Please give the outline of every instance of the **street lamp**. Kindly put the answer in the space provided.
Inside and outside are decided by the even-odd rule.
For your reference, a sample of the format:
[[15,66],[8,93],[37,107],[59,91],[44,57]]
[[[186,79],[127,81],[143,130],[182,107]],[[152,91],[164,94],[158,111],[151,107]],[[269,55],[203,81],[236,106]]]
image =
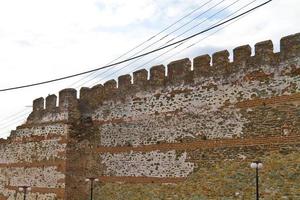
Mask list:
[[20,192],[23,192],[24,194],[24,198],[22,199],[26,200],[26,198],[27,192],[31,191],[31,187],[29,186],[19,186],[19,188],[18,188]]
[[86,178],[85,180],[86,182],[90,182],[91,183],[90,188],[90,200],[93,200],[93,192],[94,182],[98,182],[100,180],[98,178],[90,177],[91,178]]
[[258,169],[260,169],[264,166],[263,165],[260,161],[255,161],[251,163],[250,167],[254,169],[256,169],[256,200],[259,200],[259,180],[258,182],[259,178],[258,173]]

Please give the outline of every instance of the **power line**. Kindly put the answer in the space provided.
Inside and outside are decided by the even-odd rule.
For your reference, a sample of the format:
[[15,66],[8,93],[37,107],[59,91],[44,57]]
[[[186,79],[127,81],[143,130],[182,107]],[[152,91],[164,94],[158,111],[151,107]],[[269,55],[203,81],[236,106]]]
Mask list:
[[[199,23],[186,31],[168,41],[159,47],[161,47],[167,44],[171,41],[181,36],[187,32],[195,28],[206,21],[210,20],[212,18],[223,11],[230,7],[239,1],[241,0],[237,0],[232,3],[228,5],[212,15],[203,20]],[[122,69],[126,68],[137,61],[141,59],[142,58],[140,58],[131,62],[117,70],[102,78],[95,83],[93,84],[96,84],[103,80],[104,79],[111,76],[117,72],[122,70]],[[181,42],[179,45],[177,45],[171,49],[169,50],[168,50],[162,54],[159,55],[147,62],[143,64],[143,66],[160,57],[168,52],[173,50],[182,44]],[[220,2],[209,9],[207,11],[213,8],[218,5],[224,1],[222,1]],[[240,9],[237,11],[236,11],[230,15],[223,19],[229,18],[227,17],[231,16],[239,11]],[[200,16],[205,13],[207,12],[205,10],[205,12],[197,16]],[[249,2],[247,5],[243,7],[243,8],[249,5]],[[91,80],[84,82],[86,83],[90,81],[92,81]],[[137,69],[141,67],[138,67],[134,69]],[[254,2],[255,0],[250,3],[250,4]],[[221,19],[219,22],[222,21]],[[218,23],[213,24],[214,25]],[[94,78],[96,78],[95,76]],[[103,73],[102,74],[103,76]]]
[[[217,6],[226,0],[221,0],[221,1],[201,14],[197,16],[188,22],[176,29],[169,33],[168,33],[159,39],[155,41],[149,45],[140,50],[130,56],[135,56],[152,46],[163,40],[173,33],[182,28],[193,21],[198,18],[204,14],[209,10]],[[183,19],[189,16],[193,13],[206,5],[212,1],[207,1],[207,2],[203,4],[196,9],[190,13],[186,15],[182,18],[161,31],[157,34],[155,35],[158,35],[166,30],[170,28],[174,25],[179,22]],[[76,87],[80,87],[89,82],[95,79],[100,75],[102,75],[110,70],[111,69],[108,69],[106,70],[100,74],[98,74],[99,71],[96,72],[89,75],[95,75],[95,76],[88,80],[84,82],[78,86]],[[137,61],[141,59],[138,59],[128,64],[129,65],[136,62]],[[79,81],[86,79],[84,78]],[[154,38],[153,36],[152,39]],[[149,41],[151,40],[146,40]],[[147,42],[143,43],[144,44]],[[140,46],[142,46],[141,44]]]
[[168,60],[176,55],[177,55],[199,43],[205,39],[208,39],[206,38],[210,37],[220,31],[229,26],[238,21],[249,14],[249,13],[245,15],[240,18],[237,19],[221,28],[214,32],[208,35],[194,43],[193,43],[190,45],[181,50],[180,51],[173,54],[162,61],[162,62],[166,62],[164,61]]
[[[4,123],[0,124],[0,131],[1,131],[0,133],[2,133],[2,131],[4,132],[5,130],[6,129],[25,120],[26,120],[26,116],[31,112],[28,112],[28,111],[24,113],[23,112],[26,110],[24,110],[20,112],[17,113],[23,113],[23,114],[20,115],[20,114],[16,116],[13,118],[12,118]],[[5,133],[9,133],[9,131],[6,131]],[[11,116],[13,116],[12,114]]]
[[[208,38],[227,27],[240,20],[247,15],[241,16],[243,17],[238,18],[230,23],[226,25],[214,32],[189,45],[183,49],[177,52],[176,52],[170,56],[164,59],[162,62],[166,62],[164,61],[168,60],[176,55],[181,53],[186,50],[192,47],[198,43]],[[225,18],[225,19],[232,15],[233,14],[248,6],[257,0],[254,0],[236,11],[230,15]],[[19,112],[5,118],[7,119],[11,117],[16,115],[17,114],[24,112],[27,108]],[[183,44],[184,43],[181,43],[173,48],[173,50],[177,48],[179,46]],[[161,56],[169,52],[169,51],[166,52],[160,55]],[[137,69],[133,69],[130,73],[136,70]],[[0,126],[4,125],[5,124],[1,124]],[[8,132],[10,131],[6,132],[4,133],[10,133]],[[144,63],[144,65],[148,63]],[[22,121],[23,119],[19,120]],[[153,60],[152,58],[151,62]],[[157,58],[156,56],[155,59]],[[27,112],[26,114],[28,114]],[[16,121],[15,123],[17,123]]]
[[[23,114],[24,115],[18,117],[13,120],[10,120],[9,123],[3,124],[1,125],[0,130],[2,130],[11,126],[20,122],[24,120],[24,117],[28,115],[30,113],[27,113]],[[2,125],[6,125],[4,126],[2,126]]]
[[[173,49],[170,49],[159,55],[144,63],[142,65],[137,67],[133,69],[130,73],[142,67],[143,67],[151,62],[164,55],[174,50],[185,43],[187,41],[183,41],[185,42],[180,43],[172,48]],[[213,26],[235,14],[247,7],[256,1],[258,0],[253,0],[232,13],[210,26]],[[118,72],[127,67],[129,65],[126,65],[110,74],[109,75],[104,77],[97,82],[97,83],[104,79],[113,75],[117,72]]]
[[[146,43],[150,41],[158,36],[162,33],[169,29],[180,22],[181,21],[190,16],[194,13],[201,9],[206,5],[215,0],[210,0],[208,1],[207,1],[196,8],[194,9],[190,12],[166,27],[162,30],[154,35],[150,37],[146,40],[134,47],[121,55],[108,63],[109,64],[110,64],[115,61],[128,54],[138,48],[142,46]],[[16,118],[16,114],[18,117],[18,114],[22,113],[29,108],[26,108],[21,111],[13,114],[9,116],[7,116],[0,120],[0,127],[6,124],[12,120]],[[90,74],[83,78],[77,81],[72,84],[73,85],[79,82],[92,75],[94,74],[92,73],[90,73]],[[171,33],[168,33],[168,34],[162,37],[159,41],[163,39]],[[10,120],[13,116],[14,118]],[[195,19],[196,18],[192,19],[195,20]],[[179,28],[175,29],[178,30],[178,29]],[[198,15],[197,17],[199,17]]]
[[[134,50],[142,46],[153,39],[159,35],[172,27],[184,19],[188,17],[205,6],[206,5],[215,0],[210,0],[206,2],[182,17],[176,21],[174,22],[170,25],[166,27],[162,30],[156,34],[152,36],[148,39],[134,47],[128,51],[118,57],[114,59],[105,65],[108,65],[114,62],[128,54]],[[90,74],[83,78],[75,82],[70,86],[72,86],[77,83],[85,79],[94,74],[95,73],[90,73]],[[157,41],[159,41],[165,38],[167,36],[164,36]],[[84,83],[80,85],[82,85],[86,83],[85,81]],[[137,55],[136,53],[133,55]]]
[[[156,44],[182,28],[189,24],[193,21],[202,16],[206,13],[219,5],[225,1],[226,0],[222,0],[220,1],[203,12],[192,19],[186,23],[177,28],[171,32],[166,34],[166,35],[145,47],[139,51],[132,55],[133,56],[135,56],[152,46]],[[79,87],[95,79],[100,75],[102,75],[109,71],[111,69],[107,69],[107,70],[82,83],[82,84],[77,87]],[[142,57],[139,58],[134,60],[123,67],[122,68],[128,67],[129,66],[138,61],[142,59]],[[159,46],[160,47],[164,46],[164,45],[169,43],[172,40],[170,40]],[[225,8],[225,9],[230,6],[239,1],[241,0],[236,0],[236,1]],[[202,23],[208,19],[212,18],[210,17],[200,23]],[[176,37],[172,39],[173,40],[179,37],[179,36]],[[95,83],[97,84],[99,81],[99,80]],[[114,74],[114,73],[115,72],[111,73]],[[119,71],[118,69],[117,71]],[[110,76],[109,74],[108,76]]]
[[250,12],[271,2],[273,0],[269,0],[257,6],[238,15],[218,24],[209,28],[194,34],[190,36],[175,42],[156,49],[147,52],[130,58],[111,64],[94,69],[75,74],[59,78],[41,82],[25,85],[18,86],[9,88],[1,89],[0,92],[19,89],[24,88],[31,87],[35,86],[49,83],[71,78],[96,71],[107,68],[133,60],[153,53],[167,48],[173,46],[182,42],[190,39],[216,28],[236,19]]
[[[238,18],[230,23],[221,28],[214,32],[208,35],[203,38],[202,38],[196,42],[195,42],[181,50],[162,60],[162,62],[164,62],[175,56],[192,47],[198,43],[199,43],[204,40],[220,31],[229,26],[238,21],[249,14],[248,12],[247,14],[239,18]],[[146,65],[148,63],[165,54],[169,52],[170,51],[167,51],[163,53],[146,63],[144,63],[142,67]],[[238,10],[240,10],[246,7],[256,1],[256,0],[253,1],[244,6],[240,9]],[[180,44],[174,47],[173,50],[177,48],[179,46],[183,44],[184,43],[180,43]],[[141,67],[137,67],[139,68],[135,68],[129,72],[131,73]]]
[[[232,22],[221,28],[198,41],[188,46],[182,50],[174,54],[171,55],[173,56],[166,58],[168,59],[163,60],[162,62],[166,61],[166,60],[171,58],[184,50],[189,48],[193,46],[207,38],[218,32],[228,26],[237,21],[243,17],[245,16],[245,15],[240,18],[238,18]],[[225,19],[229,17],[243,9],[250,5],[256,1],[258,0],[254,0],[250,2],[237,10],[226,17],[225,18]],[[171,49],[160,55],[151,60],[152,61],[157,58],[160,57],[165,54],[171,51]],[[183,42],[177,45],[173,48],[174,50],[175,49],[185,43],[186,41]],[[223,18],[222,20],[221,20],[216,23],[214,24],[216,24],[224,20]],[[150,62],[146,62],[148,63],[144,63],[143,66],[144,66]],[[136,70],[135,68],[134,70]]]
[[197,24],[194,26],[185,31],[176,37],[171,39],[172,40],[167,41],[167,42],[166,44],[183,35],[191,30],[192,30],[203,23],[204,22],[212,18],[221,12],[225,10],[230,7],[236,3],[240,1],[241,0],[237,0],[235,1],[229,5],[225,7],[219,11],[208,18],[204,20],[204,21],[198,24]]
[[0,119],[0,122],[6,121],[10,119],[11,118],[15,117],[15,116],[25,112],[25,111],[29,109],[29,107],[28,109],[27,107],[11,115],[7,116],[4,117]]
[[19,118],[29,114],[31,112],[29,111],[25,112],[24,114],[24,112],[21,114],[17,115],[14,117],[8,120],[8,119],[1,121],[0,126],[0,127],[9,123],[10,122],[11,122]]

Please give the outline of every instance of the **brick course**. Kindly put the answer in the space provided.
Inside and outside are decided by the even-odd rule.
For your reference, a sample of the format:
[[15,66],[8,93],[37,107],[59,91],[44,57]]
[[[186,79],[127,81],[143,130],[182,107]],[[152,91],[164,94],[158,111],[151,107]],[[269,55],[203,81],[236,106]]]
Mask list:
[[299,42],[300,34],[295,34],[282,38],[280,52],[274,53],[272,40],[256,43],[253,57],[249,44],[235,48],[233,52],[233,61],[229,61],[229,52],[225,50],[209,55],[198,56],[191,61],[187,58],[171,62],[166,68],[162,65],[152,67],[149,72],[150,80],[146,69],[139,70],[130,75],[119,76],[118,81],[113,80],[88,88],[81,88],[79,100],[75,89],[65,89],[59,92],[59,97],[52,95],[34,100],[33,109],[26,122],[17,128],[7,140],[0,140],[0,200],[22,199],[22,195],[16,190],[20,184],[33,186],[28,199],[57,199],[80,200],[87,199],[89,195],[89,186],[83,181],[87,177],[98,177],[101,182],[95,184],[95,200],[173,199],[184,200],[207,199],[250,199],[254,197],[254,172],[248,165],[254,160],[260,160],[265,164],[261,172],[261,196],[266,199],[298,199],[300,190],[299,177],[300,119],[300,57]]

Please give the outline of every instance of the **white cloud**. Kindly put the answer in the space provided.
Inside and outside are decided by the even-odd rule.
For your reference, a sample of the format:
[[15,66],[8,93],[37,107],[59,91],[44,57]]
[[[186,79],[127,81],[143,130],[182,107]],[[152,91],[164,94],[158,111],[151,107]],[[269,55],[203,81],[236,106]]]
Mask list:
[[128,25],[134,23],[139,23],[145,20],[150,18],[155,14],[156,8],[157,5],[155,1],[151,0],[138,1],[134,0],[125,0],[127,1],[119,0],[115,0],[111,1],[101,0],[102,1],[98,1],[98,8],[99,8],[101,12],[99,17],[99,21],[98,21],[100,26],[104,26],[111,27],[116,26],[120,27]]

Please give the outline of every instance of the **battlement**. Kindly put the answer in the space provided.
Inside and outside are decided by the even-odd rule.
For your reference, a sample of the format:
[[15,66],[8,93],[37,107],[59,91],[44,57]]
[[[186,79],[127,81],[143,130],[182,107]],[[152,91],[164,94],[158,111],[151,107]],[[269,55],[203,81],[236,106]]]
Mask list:
[[[121,195],[126,199],[130,199],[123,191],[131,190],[130,195],[143,190],[145,183],[151,184],[148,194],[153,196],[153,191],[164,191],[157,199],[163,199],[170,194],[190,198],[192,193],[199,191],[194,197],[201,198],[198,194],[207,194],[207,198],[231,197],[238,192],[244,195],[236,198],[250,199],[253,193],[242,189],[249,185],[250,173],[249,163],[259,159],[266,167],[265,175],[272,174],[269,178],[274,190],[263,194],[265,199],[279,199],[298,190],[298,179],[293,175],[299,154],[300,135],[299,116],[300,94],[300,33],[281,38],[279,53],[274,51],[272,40],[268,40],[254,44],[253,51],[249,44],[234,48],[232,57],[227,49],[208,55],[201,55],[191,59],[185,58],[171,62],[166,65],[152,66],[149,71],[141,69],[130,74],[126,74],[90,88],[85,87],[81,88],[79,98],[75,89],[68,88],[60,91],[58,95],[49,95],[45,98],[41,97],[33,100],[33,109],[26,122],[11,133],[7,140],[0,139],[0,170],[5,173],[0,173],[0,192],[0,199],[13,197],[16,193],[17,185],[30,185],[32,189],[30,196],[40,200],[49,197],[57,199],[85,199],[89,193],[84,180],[88,177],[97,177],[101,182],[101,192],[95,189],[95,194],[106,199],[116,199]],[[194,177],[207,177],[209,184],[202,183],[201,179]],[[229,179],[231,185],[240,184],[238,188],[226,187]],[[171,188],[162,187],[162,183],[173,183]],[[230,175],[238,171],[240,175],[228,178],[224,174]],[[207,192],[213,183],[217,189]],[[284,176],[285,187],[282,187],[282,173]],[[286,164],[285,169],[279,169],[282,163]],[[131,187],[128,183],[140,183]],[[292,195],[290,199],[298,199]]]
[[250,45],[245,45],[234,48],[233,53],[233,62],[229,58],[230,54],[228,50],[220,51],[212,54],[212,56],[206,55],[201,55],[194,58],[192,62],[187,58],[170,62],[166,67],[163,65],[153,66],[150,70],[150,77],[148,80],[148,71],[143,69],[133,72],[133,77],[128,74],[118,77],[118,83],[114,80],[110,80],[102,85],[97,85],[91,88],[82,88],[80,92],[80,99],[93,105],[101,104],[105,100],[112,98],[117,99],[120,95],[129,94],[133,92],[142,92],[154,88],[170,85],[187,84],[194,83],[198,80],[203,80],[204,81],[213,78],[225,78],[246,68],[257,68],[257,66],[264,64],[275,65],[300,55],[300,33],[284,37],[280,40],[280,52],[276,53],[274,51],[272,40],[268,40],[256,43],[254,47],[254,55],[251,57],[252,51]]
[[33,111],[51,110],[55,110],[57,109],[61,110],[65,110],[73,103],[77,101],[77,91],[74,89],[68,88],[70,89],[64,89],[59,92],[59,98],[58,107],[56,106],[57,104],[57,96],[53,94],[46,97],[46,102],[43,97],[38,98],[33,101]]
[[[113,79],[101,84],[96,85],[91,88],[84,87],[80,89],[80,96],[79,101],[83,104],[87,104],[92,107],[98,106],[107,100],[117,100],[131,94],[167,86],[186,84],[193,84],[197,82],[201,82],[212,79],[225,79],[244,69],[257,69],[261,64],[276,65],[287,60],[300,56],[300,33],[283,37],[280,41],[280,52],[275,53],[272,41],[268,40],[256,43],[254,47],[254,55],[251,57],[252,51],[250,45],[243,45],[233,49],[233,61],[229,59],[230,54],[228,50],[223,50],[212,54],[212,56],[206,54],[195,57],[192,61],[187,58],[170,62],[166,67],[163,65],[154,66],[150,68],[150,75],[148,80],[148,71],[145,69],[138,70],[132,73],[133,77],[129,74],[118,76],[117,81]],[[40,117],[41,113],[60,112],[67,110],[77,105],[76,89],[65,89],[59,92],[58,107],[56,106],[58,98],[54,95],[49,95],[46,99],[46,103],[42,97],[33,101],[33,115]]]
[[[67,114],[70,110],[76,108],[78,103],[77,95],[77,91],[75,89],[67,88],[69,89],[64,89],[59,92],[59,97],[57,103],[57,96],[53,94],[48,96],[47,96],[45,100],[43,97],[38,98],[33,101],[33,110],[31,114],[29,116],[27,120],[27,124],[33,123],[36,122],[46,122],[59,121],[63,121],[68,119]],[[58,102],[58,107],[57,105]]]

